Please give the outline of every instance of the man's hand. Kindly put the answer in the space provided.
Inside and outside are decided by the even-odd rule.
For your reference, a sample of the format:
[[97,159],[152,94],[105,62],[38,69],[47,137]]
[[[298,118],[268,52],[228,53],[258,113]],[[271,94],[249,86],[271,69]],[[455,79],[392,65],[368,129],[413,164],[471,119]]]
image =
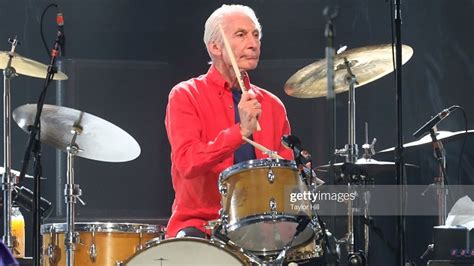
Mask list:
[[249,91],[243,92],[240,101],[238,105],[238,109],[240,118],[240,131],[242,136],[248,137],[253,134],[253,133],[257,128],[258,118],[262,111],[260,103],[257,100],[254,92],[250,90]]

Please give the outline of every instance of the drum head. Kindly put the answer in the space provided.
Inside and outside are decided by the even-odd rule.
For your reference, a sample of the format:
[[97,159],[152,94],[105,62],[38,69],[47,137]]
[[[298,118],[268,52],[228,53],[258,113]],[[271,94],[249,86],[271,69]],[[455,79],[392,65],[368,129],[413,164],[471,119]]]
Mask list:
[[[297,221],[292,219],[292,217],[278,217],[280,220],[276,222],[272,221],[271,217],[267,217],[261,216],[250,220],[255,220],[248,224],[244,221],[241,226],[234,230],[228,232],[227,236],[237,245],[242,247],[249,251],[259,255],[270,255],[279,253],[293,238],[296,232],[296,228],[298,225]],[[308,226],[293,240],[292,247],[298,246],[309,242],[314,236],[314,230],[312,226]]]
[[185,238],[177,238],[165,240],[160,242],[154,240],[147,244],[147,248],[141,251],[129,259],[125,264],[128,266],[161,265],[247,265],[244,254],[239,254],[235,251],[231,251],[226,247],[218,242],[214,242],[204,239],[187,237]]

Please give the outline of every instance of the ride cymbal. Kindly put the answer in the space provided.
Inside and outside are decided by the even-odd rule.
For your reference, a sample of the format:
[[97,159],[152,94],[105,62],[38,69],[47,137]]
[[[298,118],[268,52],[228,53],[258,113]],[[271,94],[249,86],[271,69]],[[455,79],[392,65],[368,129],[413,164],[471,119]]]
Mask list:
[[[347,72],[344,58],[349,62],[350,69],[355,76],[358,83],[353,86],[359,87],[375,80],[391,72],[395,69],[393,61],[391,44],[384,44],[357,48],[342,52],[334,56],[334,77],[335,93],[346,92],[349,88],[347,81]],[[326,96],[327,92],[327,60],[323,59],[307,66],[299,70],[288,79],[284,86],[285,92],[290,96],[301,98],[316,98]],[[413,54],[413,49],[406,45],[402,45],[402,64],[406,63]]]
[[[58,149],[66,152],[74,134],[70,132],[74,127],[80,129],[81,133],[77,135],[75,142],[80,150],[77,156],[94,160],[109,162],[123,162],[132,160],[138,157],[141,151],[139,145],[133,137],[123,130],[115,125],[105,120],[93,115],[80,111],[66,107],[50,105],[44,105],[41,117],[41,127],[40,140]],[[13,112],[13,118],[17,123],[25,132],[29,132],[29,127],[34,124],[37,108],[37,104],[28,104],[16,108]]]

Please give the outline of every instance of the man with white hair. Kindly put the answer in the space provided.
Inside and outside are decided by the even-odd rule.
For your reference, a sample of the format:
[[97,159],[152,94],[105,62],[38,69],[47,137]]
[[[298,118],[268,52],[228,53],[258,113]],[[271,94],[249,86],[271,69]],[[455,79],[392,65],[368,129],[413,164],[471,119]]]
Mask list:
[[[247,137],[277,153],[286,159],[293,159],[292,151],[284,148],[281,142],[282,135],[290,134],[290,128],[284,105],[275,95],[250,83],[247,71],[257,68],[260,54],[261,27],[252,8],[240,5],[224,5],[212,13],[205,23],[204,41],[211,60],[211,66],[206,74],[177,84],[170,92],[165,121],[169,141],[171,145],[172,175],[175,198],[172,208],[172,213],[167,229],[167,237],[181,237],[186,236],[205,237],[206,231],[204,226],[211,220],[219,218],[220,201],[221,197],[217,188],[219,174],[225,169],[237,163],[253,159],[268,158],[265,154],[243,141],[243,137]],[[220,27],[229,43],[239,70],[243,76],[246,92],[242,94],[231,62],[231,58],[225,47]],[[259,123],[261,130],[256,130]]]

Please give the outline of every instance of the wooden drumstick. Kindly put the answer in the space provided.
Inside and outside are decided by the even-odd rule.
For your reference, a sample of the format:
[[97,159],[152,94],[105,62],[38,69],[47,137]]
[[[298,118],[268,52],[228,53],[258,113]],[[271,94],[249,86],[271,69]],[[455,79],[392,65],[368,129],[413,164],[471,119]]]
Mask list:
[[[238,82],[241,89],[242,93],[247,93],[246,88],[243,79],[242,75],[237,65],[234,54],[233,53],[229,43],[226,37],[223,29],[221,25],[219,23],[219,28],[224,42],[225,50],[226,48],[228,54],[234,71]],[[257,131],[260,131],[261,129],[259,122],[257,120]]]
[[260,144],[255,142],[248,138],[244,136],[242,136],[242,139],[246,141],[246,142],[250,144],[264,153],[268,154],[272,159],[284,159],[283,157],[279,156],[276,152],[272,151]]

